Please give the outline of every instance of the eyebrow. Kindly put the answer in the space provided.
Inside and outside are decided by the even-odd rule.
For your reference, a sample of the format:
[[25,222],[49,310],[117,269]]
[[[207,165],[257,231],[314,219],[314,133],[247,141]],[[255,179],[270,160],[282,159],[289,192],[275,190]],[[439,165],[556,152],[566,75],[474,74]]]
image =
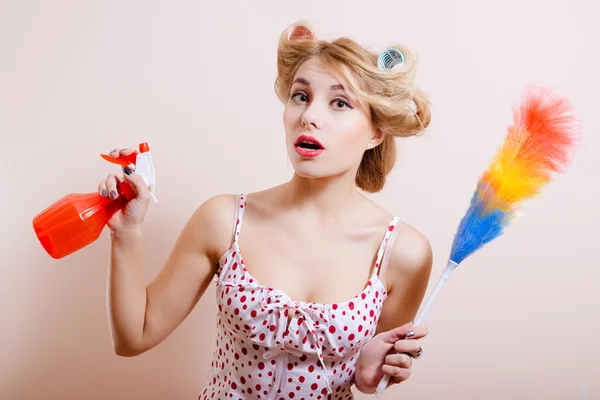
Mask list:
[[[299,77],[292,83],[296,83],[297,82],[303,84],[307,86],[310,86],[310,82],[307,80],[303,78]],[[344,86],[340,84],[337,84],[330,86],[330,90],[345,90]]]

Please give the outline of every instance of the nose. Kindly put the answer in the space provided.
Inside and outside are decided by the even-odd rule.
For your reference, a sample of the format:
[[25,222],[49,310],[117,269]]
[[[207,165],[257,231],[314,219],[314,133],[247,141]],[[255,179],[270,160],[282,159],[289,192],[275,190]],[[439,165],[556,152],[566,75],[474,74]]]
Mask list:
[[321,118],[318,114],[315,106],[311,104],[305,111],[302,115],[301,124],[303,127],[308,129],[310,127],[316,129],[322,128],[322,122]]
[[315,118],[311,116],[303,115],[301,121],[302,127],[307,128],[310,126],[311,127],[316,129],[318,128],[320,124],[315,123],[316,119]]

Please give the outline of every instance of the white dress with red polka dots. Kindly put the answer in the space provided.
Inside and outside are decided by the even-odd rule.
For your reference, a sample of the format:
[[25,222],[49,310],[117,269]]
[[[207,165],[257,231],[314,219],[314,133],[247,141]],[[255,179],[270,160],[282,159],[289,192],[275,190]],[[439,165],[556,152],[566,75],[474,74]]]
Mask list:
[[[216,344],[210,371],[198,399],[299,399],[354,399],[351,389],[354,379],[354,368],[361,346],[374,336],[379,316],[387,294],[379,275],[379,271],[386,246],[391,244],[390,236],[400,221],[395,216],[389,224],[379,248],[374,272],[364,290],[356,296],[343,303],[329,304],[295,301],[278,288],[261,285],[245,267],[238,243],[245,207],[245,195],[237,196],[237,213],[233,243],[219,261],[219,276],[215,279],[218,309]],[[288,309],[295,311],[288,324]]]

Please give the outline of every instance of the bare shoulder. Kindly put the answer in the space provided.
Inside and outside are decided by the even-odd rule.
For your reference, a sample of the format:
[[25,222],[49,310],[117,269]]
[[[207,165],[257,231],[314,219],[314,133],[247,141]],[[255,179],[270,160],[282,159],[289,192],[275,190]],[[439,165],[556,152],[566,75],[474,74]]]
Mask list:
[[395,240],[389,254],[388,263],[383,279],[388,291],[388,296],[383,307],[377,329],[378,332],[387,331],[414,320],[425,294],[432,270],[433,257],[431,245],[427,237],[413,226],[405,222],[398,227]]
[[210,259],[216,263],[218,263],[220,257],[230,247],[233,236],[234,221],[237,196],[234,194],[219,194],[205,200],[194,212],[190,218],[186,228],[191,236],[198,240],[198,245],[202,245]]
[[[432,267],[433,256],[432,252],[432,248],[427,237],[412,225],[402,220],[398,225],[395,239],[391,249],[389,251],[387,268],[383,279],[387,284],[388,292],[392,292],[395,285],[397,289],[401,283],[411,282],[420,287],[427,283]],[[385,223],[395,215],[373,202],[370,202],[372,214],[364,213],[374,220]]]
[[399,230],[390,253],[388,268],[388,272],[395,276],[400,275],[405,276],[417,276],[423,278],[428,277],[432,267],[433,257],[432,247],[428,238],[421,232],[409,223],[404,222],[399,226]]

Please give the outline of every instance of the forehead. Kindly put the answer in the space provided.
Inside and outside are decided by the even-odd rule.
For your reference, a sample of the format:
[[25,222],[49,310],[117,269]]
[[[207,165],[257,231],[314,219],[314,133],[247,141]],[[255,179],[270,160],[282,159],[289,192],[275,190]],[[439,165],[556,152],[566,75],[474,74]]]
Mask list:
[[295,78],[301,77],[309,80],[311,84],[322,85],[342,84],[335,72],[322,61],[316,57],[312,57],[301,64],[296,73]]

